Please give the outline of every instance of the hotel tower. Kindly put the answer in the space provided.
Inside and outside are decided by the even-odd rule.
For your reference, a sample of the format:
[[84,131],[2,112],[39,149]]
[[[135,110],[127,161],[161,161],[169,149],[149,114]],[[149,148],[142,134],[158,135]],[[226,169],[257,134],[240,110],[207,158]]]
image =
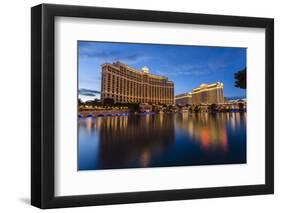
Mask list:
[[201,84],[200,87],[196,88],[193,89],[192,92],[178,95],[175,98],[175,103],[179,105],[194,104],[217,104],[224,103],[223,87],[223,83],[217,82],[218,83],[208,84]]
[[113,99],[115,103],[140,103],[163,104],[174,104],[174,84],[171,80],[170,82],[167,77],[150,74],[147,67],[142,68],[142,72],[118,61],[112,64],[108,63],[102,64],[102,72],[101,95],[101,100],[103,103],[105,99]]

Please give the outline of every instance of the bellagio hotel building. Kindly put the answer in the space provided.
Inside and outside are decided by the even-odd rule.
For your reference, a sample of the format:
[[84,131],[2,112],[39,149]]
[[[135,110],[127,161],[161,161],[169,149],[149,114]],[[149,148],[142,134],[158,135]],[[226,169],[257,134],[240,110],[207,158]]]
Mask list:
[[103,104],[104,99],[113,99],[115,103],[140,103],[163,104],[174,104],[174,84],[171,80],[170,82],[167,77],[150,74],[148,68],[144,67],[141,71],[128,66],[118,61],[112,64],[108,63],[102,64],[102,72],[101,95],[101,100]]
[[223,83],[219,82],[211,84],[201,84],[200,87],[196,88],[192,90],[192,103],[195,104],[219,104],[224,102],[223,87]]
[[200,87],[196,88],[193,89],[192,92],[180,94],[175,97],[175,104],[183,106],[187,104],[191,105],[193,104],[197,105],[198,104],[220,104],[224,103],[223,84],[224,83],[217,82],[216,83],[210,84],[201,84]]

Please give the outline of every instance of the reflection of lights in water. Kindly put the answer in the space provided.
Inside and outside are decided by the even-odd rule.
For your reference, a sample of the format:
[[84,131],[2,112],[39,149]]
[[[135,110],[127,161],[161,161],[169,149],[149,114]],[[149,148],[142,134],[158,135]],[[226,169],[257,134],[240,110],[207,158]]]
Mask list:
[[203,114],[204,118],[203,116],[205,122],[209,121],[208,120],[208,117],[209,113],[205,113]]
[[119,121],[120,123],[120,129],[124,129],[127,128],[128,116],[124,116],[120,117]]
[[96,128],[99,129],[100,129],[100,128],[102,124],[102,118],[101,117],[97,117],[96,120]]
[[127,128],[128,124],[128,116],[122,118],[124,118],[124,128]]
[[227,120],[229,120],[229,114],[231,113],[227,113],[226,116]]
[[184,121],[188,120],[188,116],[189,116],[188,112],[182,112],[182,117]]
[[[84,118],[79,129],[81,133],[79,137],[85,141],[89,141],[92,143],[82,144],[85,148],[85,158],[93,159],[93,156],[98,159],[91,165],[96,168],[106,168],[106,166],[120,168],[124,165],[128,165],[128,168],[137,167],[150,167],[168,165],[181,165],[193,162],[197,165],[202,165],[212,159],[220,163],[229,163],[228,156],[237,158],[237,162],[242,162],[241,153],[245,150],[246,136],[244,123],[246,119],[243,113],[239,115],[234,113],[231,118],[229,113],[218,113],[214,114],[200,113],[170,113],[164,114],[149,115],[113,116],[99,117],[85,120]],[[231,121],[236,122],[236,132],[231,132]],[[237,137],[241,138],[241,145],[236,143]],[[97,142],[98,146],[89,147],[88,144],[95,144]],[[91,134],[87,133],[91,126]],[[86,166],[93,162],[87,162]],[[239,121],[241,126],[239,127]]]
[[236,126],[235,115],[235,113],[230,113],[230,124],[232,129],[235,130]]
[[[199,114],[193,115],[188,119],[182,119],[182,123],[179,126],[192,138],[195,143],[195,141],[199,142],[204,150],[215,149],[221,148],[226,151],[228,147],[228,142],[226,124],[227,121],[226,118],[227,115],[223,114],[219,114],[213,115],[206,113]],[[234,118],[234,122],[236,121]]]
[[188,126],[188,131],[190,136],[193,137],[194,137],[194,128],[193,121],[191,121],[190,123],[189,121],[187,128]]
[[236,119],[236,123],[239,129],[241,122],[241,120],[240,113],[235,113]]
[[163,125],[163,117],[164,117],[163,113],[160,113],[159,116],[160,125],[161,129]]
[[149,166],[150,154],[151,153],[147,150],[144,150],[141,154],[140,159],[140,163],[141,167],[145,167]]
[[220,119],[222,123],[227,123],[228,119],[228,116],[227,118],[228,114],[227,115],[223,113],[220,113]]
[[91,131],[93,127],[93,121],[91,117],[87,118],[86,117],[85,123],[86,121],[86,128],[88,133],[91,133]]
[[118,117],[116,115],[114,118],[114,129],[115,131],[118,127]]
[[201,131],[201,135],[200,133],[202,145],[204,149],[205,149],[209,148],[211,141],[210,133],[209,128],[202,128]]
[[105,117],[98,117],[97,123],[97,127],[100,128],[103,122],[104,123],[105,123],[108,129],[112,129],[114,131],[127,128],[128,120],[128,116],[109,116]]
[[228,147],[228,144],[227,131],[225,127],[222,132],[221,144],[224,151],[227,151]]
[[106,117],[106,123],[107,127],[110,127],[110,118],[108,117]]
[[124,121],[123,117],[120,117],[119,120],[120,129],[123,129],[124,125]]
[[113,121],[112,116],[109,117],[110,121],[110,127],[112,128],[113,127],[114,129],[114,119]]
[[146,125],[148,126],[149,124],[150,116],[151,115],[147,114],[145,116]]

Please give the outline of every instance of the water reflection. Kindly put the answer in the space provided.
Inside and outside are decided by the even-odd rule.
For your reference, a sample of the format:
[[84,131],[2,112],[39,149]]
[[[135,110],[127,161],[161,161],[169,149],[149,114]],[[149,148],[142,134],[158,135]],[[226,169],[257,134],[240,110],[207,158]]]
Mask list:
[[187,112],[181,115],[183,116],[178,115],[176,122],[179,129],[181,131],[188,137],[192,138],[192,141],[201,143],[199,144],[204,150],[217,149],[221,149],[227,151],[228,146],[227,129],[227,117],[223,114],[210,114],[206,113],[202,114],[193,114],[189,116]]
[[222,113],[212,114],[204,113],[198,114],[180,113],[174,114],[170,114],[142,115],[123,116],[103,117],[79,119],[79,140],[78,144],[79,156],[79,170],[126,168],[151,167],[174,166],[200,165],[217,164],[246,163],[246,113]]

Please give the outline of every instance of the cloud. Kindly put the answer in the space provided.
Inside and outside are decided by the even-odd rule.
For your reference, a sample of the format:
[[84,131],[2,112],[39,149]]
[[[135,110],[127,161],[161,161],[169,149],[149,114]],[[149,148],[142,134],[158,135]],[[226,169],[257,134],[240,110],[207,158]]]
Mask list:
[[[181,64],[174,67],[169,73],[170,76],[177,76],[186,75],[184,76],[191,75],[199,76],[208,74],[207,75],[219,70],[222,69],[229,67],[229,63],[227,63],[223,60],[209,60],[209,61],[198,63],[188,64],[190,63],[185,64]],[[161,73],[159,70],[158,73]]]
[[143,54],[139,53],[135,53],[133,52],[131,53],[127,51],[126,52],[121,51],[104,49],[102,50],[98,50],[90,46],[88,47],[83,47],[79,48],[79,54],[80,58],[87,59],[97,59],[103,61],[101,62],[110,61],[115,61],[119,60],[120,61],[124,61],[132,63],[135,63],[146,58]]
[[88,49],[80,49],[79,53],[82,58],[96,58],[101,59],[114,57],[121,54],[120,53],[119,51],[95,51]]
[[210,71],[211,70],[207,68],[209,67],[205,65],[193,64],[180,64],[182,65],[175,66],[171,72],[169,72],[169,75],[172,76],[190,75],[205,75],[209,73]]
[[227,64],[226,61],[222,60],[211,60],[208,62],[208,66],[211,70],[215,70],[227,67],[228,66],[229,66],[228,62]]
[[185,64],[180,67],[181,71],[187,75],[197,75],[206,74],[207,69],[203,65],[195,64]]
[[87,89],[81,88],[83,89],[79,89],[78,93],[80,94],[78,95],[87,96],[96,97],[98,93],[99,95],[100,93],[100,91]]

